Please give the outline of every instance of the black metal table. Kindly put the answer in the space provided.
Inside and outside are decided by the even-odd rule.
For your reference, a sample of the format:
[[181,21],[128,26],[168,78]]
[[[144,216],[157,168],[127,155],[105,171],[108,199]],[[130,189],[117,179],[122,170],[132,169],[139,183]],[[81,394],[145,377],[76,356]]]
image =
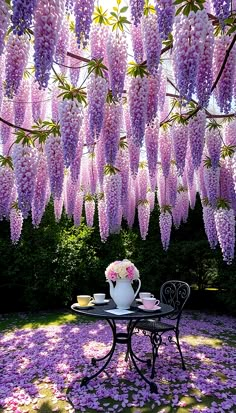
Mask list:
[[[104,311],[106,310],[115,309],[116,306],[112,299],[108,304],[102,305],[97,305],[93,306],[88,309],[80,309],[74,304],[70,307],[74,312],[88,316],[101,319],[105,319],[111,328],[113,336],[113,341],[112,346],[108,353],[105,356],[98,359],[92,358],[91,363],[95,366],[97,362],[106,361],[97,372],[88,377],[84,377],[81,382],[81,386],[86,385],[91,380],[99,375],[107,366],[111,360],[117,344],[127,344],[127,350],[126,354],[129,355],[131,361],[138,373],[147,384],[149,384],[151,392],[157,393],[157,385],[146,377],[138,366],[136,360],[142,361],[134,352],[132,348],[132,334],[139,320],[159,318],[167,315],[173,312],[173,307],[163,303],[158,304],[161,308],[160,310],[151,312],[145,312],[139,309],[136,301],[133,303],[130,309],[131,313],[123,315],[117,315]],[[127,321],[127,332],[117,332],[116,320],[123,320]],[[147,365],[151,367],[151,360],[146,360]]]

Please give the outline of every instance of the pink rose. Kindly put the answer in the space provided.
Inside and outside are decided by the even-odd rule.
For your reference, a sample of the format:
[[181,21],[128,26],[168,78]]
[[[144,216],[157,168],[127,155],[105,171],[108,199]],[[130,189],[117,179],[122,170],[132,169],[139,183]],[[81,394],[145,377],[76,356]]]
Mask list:
[[117,273],[113,270],[109,270],[108,275],[108,279],[109,277],[112,281],[116,281],[117,277]]

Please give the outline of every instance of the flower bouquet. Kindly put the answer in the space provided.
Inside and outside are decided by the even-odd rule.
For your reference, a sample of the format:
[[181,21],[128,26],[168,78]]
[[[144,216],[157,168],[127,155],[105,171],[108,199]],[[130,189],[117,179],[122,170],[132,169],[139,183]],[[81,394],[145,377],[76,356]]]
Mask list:
[[112,263],[107,267],[105,271],[105,275],[107,280],[116,281],[120,279],[127,279],[131,281],[131,282],[134,280],[139,279],[139,272],[138,270],[132,262],[126,259],[125,259],[121,261],[116,261]]

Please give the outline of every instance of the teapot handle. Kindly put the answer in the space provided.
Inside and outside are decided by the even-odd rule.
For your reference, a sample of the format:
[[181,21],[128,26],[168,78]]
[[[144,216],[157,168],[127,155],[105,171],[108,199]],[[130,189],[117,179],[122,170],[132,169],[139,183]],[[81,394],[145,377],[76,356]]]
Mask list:
[[139,277],[138,279],[135,280],[137,280],[139,284],[134,296],[134,300],[135,299],[140,290],[141,286],[141,281]]

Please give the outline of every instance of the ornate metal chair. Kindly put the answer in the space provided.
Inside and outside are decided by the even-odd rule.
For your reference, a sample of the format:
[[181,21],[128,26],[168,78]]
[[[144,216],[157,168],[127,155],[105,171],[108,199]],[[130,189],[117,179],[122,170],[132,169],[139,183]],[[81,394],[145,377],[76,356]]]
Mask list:
[[152,369],[151,378],[153,378],[155,374],[155,361],[158,356],[158,352],[159,348],[162,343],[162,336],[165,332],[169,332],[174,331],[176,340],[173,339],[172,335],[168,335],[168,341],[177,345],[181,358],[183,371],[186,369],[180,345],[179,340],[179,325],[183,309],[185,304],[189,297],[190,293],[190,286],[186,283],[181,281],[175,280],[165,282],[161,287],[160,292],[160,301],[164,303],[168,304],[174,307],[174,312],[169,315],[165,317],[174,322],[172,323],[164,322],[160,319],[151,320],[151,319],[141,321],[137,324],[136,328],[142,331],[145,335],[149,336],[152,346]]

